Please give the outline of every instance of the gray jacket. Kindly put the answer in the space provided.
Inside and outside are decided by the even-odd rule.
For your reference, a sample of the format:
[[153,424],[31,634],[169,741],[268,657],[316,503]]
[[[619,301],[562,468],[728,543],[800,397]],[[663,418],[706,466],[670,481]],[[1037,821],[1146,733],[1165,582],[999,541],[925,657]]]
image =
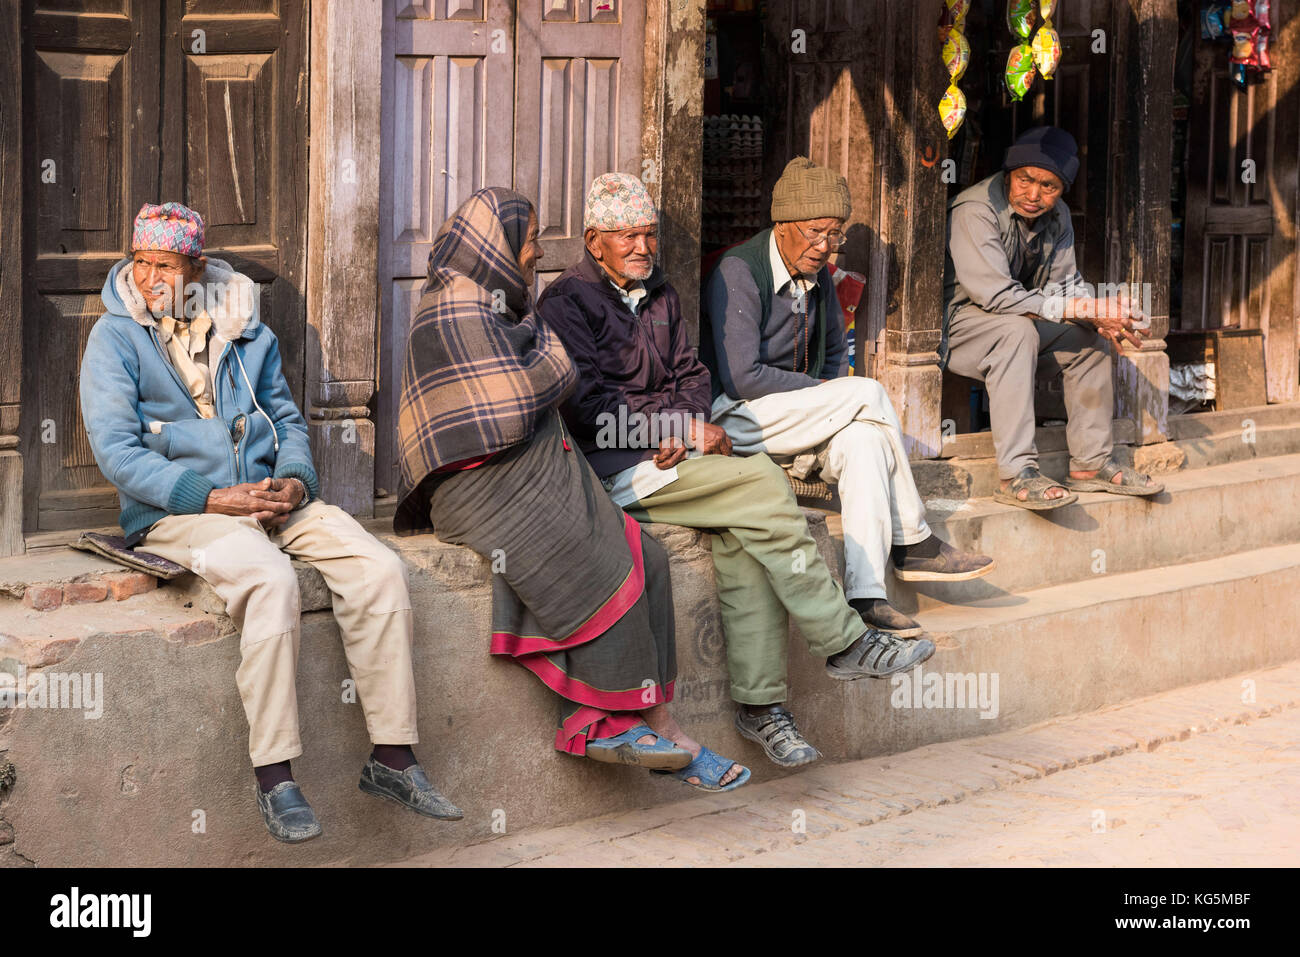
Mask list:
[[944,273],[944,303],[943,334],[940,348],[941,364],[946,366],[948,329],[953,317],[966,308],[1007,315],[1030,315],[1059,321],[1059,315],[1045,309],[1045,290],[1056,284],[1062,295],[1087,295],[1084,290],[1069,291],[1083,281],[1076,264],[1072,220],[1063,197],[1051,209],[1031,222],[1015,213],[1006,198],[1004,174],[1001,170],[968,188],[951,200]]

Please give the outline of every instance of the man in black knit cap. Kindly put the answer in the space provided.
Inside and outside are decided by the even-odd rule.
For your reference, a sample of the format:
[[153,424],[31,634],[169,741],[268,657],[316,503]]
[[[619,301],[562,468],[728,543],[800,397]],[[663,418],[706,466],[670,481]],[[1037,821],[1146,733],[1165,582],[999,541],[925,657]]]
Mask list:
[[[955,373],[984,382],[989,395],[991,425],[1001,485],[996,500],[1034,510],[1054,509],[1077,500],[1072,490],[1146,496],[1160,493],[1164,486],[1111,460],[1113,398],[1111,350],[1125,340],[1136,346],[1148,333],[1139,313],[1124,299],[1097,299],[1077,269],[1070,211],[1063,197],[1080,169],[1075,140],[1068,132],[1054,127],[1038,127],[1025,132],[1007,152],[1002,170],[965,190],[951,201],[944,287],[944,339],[939,351]],[[1063,484],[1040,475],[1035,444],[1034,381],[1036,373],[1063,375],[1071,472]]]

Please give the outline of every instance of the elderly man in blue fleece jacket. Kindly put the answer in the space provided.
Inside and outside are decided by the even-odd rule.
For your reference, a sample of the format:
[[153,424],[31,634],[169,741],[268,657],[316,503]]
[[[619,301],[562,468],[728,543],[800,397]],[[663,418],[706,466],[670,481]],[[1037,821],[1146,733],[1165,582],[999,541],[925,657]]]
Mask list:
[[831,254],[845,243],[843,229],[851,211],[847,182],[837,173],[799,156],[789,163],[773,191],[771,215],[774,225],[725,253],[706,284],[701,353],[716,378],[712,421],[726,430],[738,454],[767,453],[802,479],[815,471],[839,489],[846,555],[845,593],[868,624],[908,638],[922,634],[921,626],[888,604],[885,582],[886,567],[892,556],[896,576],[905,581],[956,581],[980,577],[993,569],[992,559],[954,549],[931,533],[902,441],[898,418],[882,385],[870,378],[847,376],[844,322],[827,267]]
[[586,254],[548,287],[537,304],[541,317],[558,334],[578,370],[578,383],[561,407],[562,416],[614,501],[636,519],[709,530],[738,732],[762,746],[770,761],[787,768],[814,762],[821,753],[803,737],[786,706],[789,620],[794,619],[813,653],[826,659],[827,674],[842,681],[906,672],[934,654],[933,642],[903,642],[886,633],[866,627],[848,604],[817,549],[785,477],[767,456],[733,457],[727,434],[707,421],[711,390],[708,372],[690,346],[677,294],[657,266],[657,211],[643,184],[632,175],[617,173],[597,177],[589,192],[584,217]]
[[241,634],[241,663],[235,676],[249,725],[250,754],[258,782],[257,801],[271,836],[292,844],[322,833],[313,811],[291,776],[290,760],[301,754],[295,681],[299,639],[299,592],[290,556],[312,563],[326,580],[374,749],[362,772],[359,788],[432,817],[458,820],[462,814],[431,785],[409,746],[417,741],[415,692],[411,658],[412,615],[403,562],[339,508],[320,502],[305,423],[283,375],[276,337],[258,318],[258,288],[223,261],[203,257],[203,222],[198,214],[178,203],[143,206],[134,224],[131,255],[112,267],[102,291],[106,312],[89,335],[80,375],[81,406],[93,453],[102,472],[119,492],[126,541],[190,568],[218,591]]

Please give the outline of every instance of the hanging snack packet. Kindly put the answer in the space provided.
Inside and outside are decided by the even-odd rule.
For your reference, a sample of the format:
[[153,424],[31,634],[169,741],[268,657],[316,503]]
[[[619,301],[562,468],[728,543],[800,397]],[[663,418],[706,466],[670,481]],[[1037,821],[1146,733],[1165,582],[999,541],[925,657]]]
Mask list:
[[1055,70],[1061,60],[1061,47],[1059,36],[1049,22],[1044,24],[1036,33],[1032,42],[1032,49],[1035,63],[1044,80],[1052,79]]
[[1246,67],[1241,64],[1233,63],[1230,68],[1232,82],[1239,87],[1245,89],[1247,80],[1246,75]]
[[954,81],[947,89],[939,105],[939,112],[942,123],[947,132],[948,139],[952,139],[964,120],[967,109],[966,98]]
[[947,138],[952,139],[963,122],[967,111],[967,106],[964,94],[956,84],[951,84],[947,89],[939,105],[939,111],[942,124],[947,132]]
[[1029,43],[1022,43],[1010,50],[1005,71],[1005,81],[1014,101],[1021,101],[1032,84],[1036,73],[1033,51]]
[[1015,34],[1024,40],[1028,40],[1033,31],[1036,13],[1035,8],[1037,4],[1036,0],[1008,0],[1007,13],[1007,20],[1008,28]]
[[1255,68],[1262,72],[1266,72],[1271,70],[1271,60],[1268,52],[1269,38],[1269,34],[1261,29],[1256,37],[1256,45]]
[[942,57],[952,82],[956,83],[965,72],[970,61],[971,51],[969,42],[963,34],[955,29],[951,29],[943,45],[942,52]]
[[1230,39],[1227,23],[1227,15],[1228,9],[1223,3],[1212,3],[1201,10],[1201,35],[1203,39],[1211,40]]
[[1253,16],[1256,23],[1264,30],[1271,30],[1271,4],[1270,0],[1254,0]]
[[1234,64],[1253,66],[1256,62],[1256,41],[1259,31],[1256,29],[1249,31],[1234,30],[1232,34],[1233,45],[1230,62]]
[[1249,19],[1253,19],[1254,9],[1254,3],[1250,0],[1233,0],[1230,4],[1230,12],[1228,18],[1230,27],[1235,28],[1242,24]]
[[1039,11],[1041,18],[1045,21],[1050,19],[1054,13],[1056,5],[1056,0],[1039,0]]
[[947,34],[952,30],[964,33],[965,21],[970,8],[970,0],[944,0],[945,6],[941,14],[938,33],[940,43],[946,42]]

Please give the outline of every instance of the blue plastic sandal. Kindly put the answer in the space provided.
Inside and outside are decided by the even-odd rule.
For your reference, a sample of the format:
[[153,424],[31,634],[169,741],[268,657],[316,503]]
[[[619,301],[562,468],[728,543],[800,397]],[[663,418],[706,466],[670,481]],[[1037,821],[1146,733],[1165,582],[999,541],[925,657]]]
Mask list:
[[[647,725],[642,723],[618,735],[589,741],[586,745],[586,756],[599,762],[633,765],[666,772],[685,767],[691,763],[691,754],[655,732]],[[640,744],[637,739],[646,735],[655,735],[656,741],[652,744]]]
[[[718,786],[719,782],[736,762],[731,759],[725,758],[702,745],[700,755],[688,765],[680,770],[673,772],[673,776],[690,786],[701,790],[713,792],[729,791],[739,787],[747,782],[752,774],[746,766],[738,777],[726,786]],[[698,777],[701,783],[693,784],[687,779],[691,777]]]

